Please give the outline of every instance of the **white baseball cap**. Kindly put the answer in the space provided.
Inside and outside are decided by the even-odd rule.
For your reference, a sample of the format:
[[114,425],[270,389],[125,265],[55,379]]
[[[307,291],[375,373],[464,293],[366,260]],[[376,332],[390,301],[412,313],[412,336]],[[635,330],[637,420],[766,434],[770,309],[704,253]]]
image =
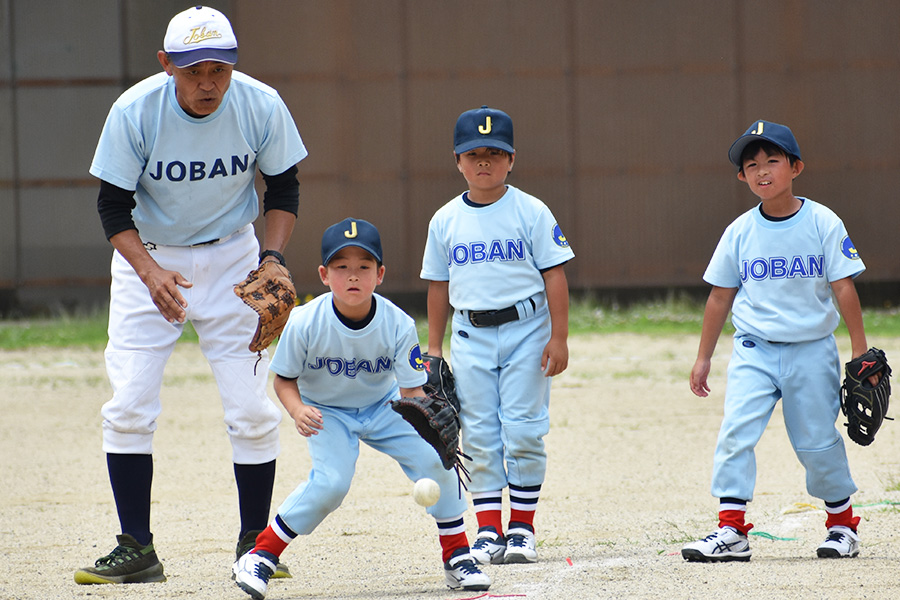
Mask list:
[[215,61],[230,64],[237,63],[237,42],[229,20],[220,12],[211,8],[197,5],[176,15],[170,20],[164,39],[164,50],[168,55],[171,62],[177,67],[186,67],[204,61]]

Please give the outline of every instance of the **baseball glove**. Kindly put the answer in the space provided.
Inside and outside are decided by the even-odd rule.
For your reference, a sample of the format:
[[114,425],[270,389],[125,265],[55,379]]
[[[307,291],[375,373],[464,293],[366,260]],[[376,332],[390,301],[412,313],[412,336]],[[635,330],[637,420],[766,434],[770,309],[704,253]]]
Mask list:
[[251,272],[244,281],[234,286],[234,293],[258,314],[259,318],[256,332],[248,347],[251,351],[260,354],[263,349],[267,348],[282,331],[295,304],[296,293],[290,273],[285,266],[273,261],[267,261]]
[[[871,444],[884,419],[892,420],[886,416],[889,406],[891,369],[882,350],[875,348],[871,348],[865,353],[845,364],[845,377],[841,391],[841,408],[848,421],[846,425],[850,439],[863,446]],[[868,380],[869,376],[880,373],[880,378],[874,387]]]
[[429,379],[423,386],[426,396],[405,398],[391,401],[391,407],[416,429],[420,436],[436,450],[446,471],[455,469],[461,484],[465,487],[462,476],[470,477],[460,458],[467,458],[459,448],[460,439],[459,402],[456,395],[453,377],[448,365],[442,358],[424,354],[423,359]]

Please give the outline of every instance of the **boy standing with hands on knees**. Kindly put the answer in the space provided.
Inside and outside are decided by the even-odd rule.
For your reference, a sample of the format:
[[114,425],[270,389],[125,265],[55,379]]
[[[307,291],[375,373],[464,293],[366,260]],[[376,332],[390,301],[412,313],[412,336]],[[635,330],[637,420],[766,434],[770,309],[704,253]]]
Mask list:
[[255,547],[234,564],[235,583],[256,600],[263,599],[281,553],[299,535],[308,535],[341,504],[350,487],[359,454],[359,441],[394,458],[412,482],[426,477],[438,482],[441,492],[438,502],[426,510],[437,522],[446,582],[450,588],[480,591],[489,589],[492,580],[480,571],[470,555],[463,517],[468,503],[459,493],[456,473],[445,470],[437,453],[389,404],[392,399],[425,395],[421,385],[426,381],[414,320],[390,301],[373,292],[385,277],[380,236],[374,225],[360,219],[346,219],[326,229],[322,239],[322,263],[318,270],[321,281],[332,290],[293,310],[278,345],[270,367],[275,374],[274,389],[300,435],[306,437],[313,466],[308,479],[294,490],[279,508],[276,517],[256,539]]
[[[551,212],[542,201],[506,183],[515,161],[512,120],[505,112],[485,106],[460,114],[454,132],[454,153],[458,170],[465,178],[469,189],[439,209],[430,222],[421,275],[428,282],[428,353],[441,357],[448,318],[452,321],[451,360],[461,406],[463,452],[470,457],[470,487],[479,527],[471,555],[481,564],[533,562],[537,560],[534,517],[546,471],[546,454],[543,438],[549,431],[549,405],[551,376],[564,372],[568,362],[568,285],[563,265],[575,256]],[[503,489],[509,487],[510,519],[505,534],[501,516]]]
[[840,362],[834,334],[842,314],[849,333],[853,358],[866,353],[867,345],[859,299],[853,281],[865,268],[840,219],[826,206],[793,194],[792,183],[804,168],[796,140],[788,126],[759,120],[731,145],[728,157],[738,170],[737,176],[761,200],[757,206],[737,218],[725,231],[702,278],[713,286],[706,305],[698,356],[689,377],[692,392],[703,398],[709,394],[708,378],[712,354],[730,310],[735,331],[725,396],[724,413],[715,453],[711,491],[719,500],[719,528],[705,538],[685,545],[681,553],[686,560],[700,562],[749,560],[751,555],[747,534],[753,525],[745,522],[746,505],[752,499],[757,475],[754,450],[780,398],[789,441],[806,472],[807,492],[825,502],[827,538],[817,549],[818,558],[856,557],[859,552],[859,538],[850,498],[857,489],[850,473],[844,442],[835,425],[840,405]]

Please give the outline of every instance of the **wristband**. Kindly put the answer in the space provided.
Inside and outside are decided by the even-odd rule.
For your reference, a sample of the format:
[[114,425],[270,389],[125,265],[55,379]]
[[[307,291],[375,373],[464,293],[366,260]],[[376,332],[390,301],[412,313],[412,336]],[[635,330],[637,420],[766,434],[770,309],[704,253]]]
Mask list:
[[275,258],[282,266],[286,266],[285,260],[283,255],[279,252],[275,250],[264,250],[260,255],[260,265],[264,259],[270,256]]

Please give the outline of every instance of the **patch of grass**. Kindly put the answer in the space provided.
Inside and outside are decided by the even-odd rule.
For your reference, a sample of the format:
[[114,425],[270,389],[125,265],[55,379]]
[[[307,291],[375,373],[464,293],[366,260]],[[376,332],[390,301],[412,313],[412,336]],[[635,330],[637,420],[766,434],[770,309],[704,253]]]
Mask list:
[[[673,298],[662,301],[639,303],[624,307],[613,305],[601,305],[588,300],[573,300],[570,305],[570,334],[629,333],[659,335],[689,333],[699,335],[702,325],[703,305],[687,299]],[[726,327],[727,334],[731,327],[730,322]]]
[[[96,349],[102,349],[107,343],[108,314],[106,310],[98,310],[87,314],[64,315],[50,318],[20,319],[0,321],[0,349],[9,350],[17,350],[35,347],[84,347]],[[187,322],[179,342],[198,342],[198,337],[191,324]]]
[[695,541],[697,538],[696,534],[687,533],[677,524],[670,521],[666,521],[666,524],[670,526],[675,533],[675,535],[666,538],[661,541],[667,545],[682,545],[689,542]]
[[[632,304],[628,306],[605,305],[589,299],[573,299],[570,304],[569,327],[571,336],[616,333],[631,333],[649,335],[691,334],[699,336],[702,326],[704,303],[674,295],[664,300]],[[82,346],[101,349],[107,342],[107,310],[98,310],[89,314],[67,315],[51,318],[6,320],[0,322],[0,349],[19,349],[44,346],[49,347]],[[864,309],[863,314],[867,334],[871,336],[900,336],[900,307],[885,309]],[[427,315],[415,314],[416,324],[423,351],[427,348]],[[198,342],[198,337],[192,326],[188,322],[179,342]],[[840,336],[847,336],[846,328],[842,322],[836,333]],[[730,335],[734,331],[729,320],[724,329],[724,335]],[[449,351],[449,341],[445,335],[445,351]],[[447,337],[451,330],[448,322]]]

